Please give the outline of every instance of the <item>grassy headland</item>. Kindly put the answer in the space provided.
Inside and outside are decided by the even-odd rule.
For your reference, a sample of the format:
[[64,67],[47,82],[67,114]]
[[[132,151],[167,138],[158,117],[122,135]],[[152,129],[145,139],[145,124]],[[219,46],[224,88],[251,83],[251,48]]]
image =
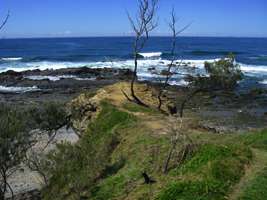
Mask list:
[[[182,132],[191,138],[194,147],[192,151],[184,156],[184,160],[179,160],[180,154],[185,146],[183,142],[176,145],[170,161],[167,174],[162,172],[169,151],[171,147],[171,129],[178,124],[174,116],[167,116],[153,108],[155,101],[152,91],[143,85],[138,85],[137,94],[142,96],[151,108],[144,108],[133,103],[127,102],[120,89],[125,89],[124,82],[100,90],[92,97],[82,95],[70,104],[76,108],[86,108],[90,104],[94,104],[97,108],[86,113],[88,117],[85,121],[84,116],[79,116],[79,112],[75,114],[77,125],[79,120],[85,130],[79,142],[74,145],[68,144],[60,144],[57,150],[49,154],[49,158],[52,164],[47,168],[51,177],[48,185],[42,192],[44,199],[92,199],[96,200],[119,199],[156,199],[160,200],[197,199],[202,200],[217,199],[266,199],[266,190],[267,178],[266,174],[267,160],[267,130],[253,132],[230,134],[218,134],[197,128],[197,121],[191,116],[184,119]],[[150,184],[145,184],[142,174],[145,172],[154,181]]]

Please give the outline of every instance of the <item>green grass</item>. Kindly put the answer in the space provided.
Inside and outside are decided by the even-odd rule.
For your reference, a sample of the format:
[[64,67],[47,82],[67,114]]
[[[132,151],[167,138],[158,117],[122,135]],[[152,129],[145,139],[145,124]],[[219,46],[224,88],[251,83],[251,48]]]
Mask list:
[[267,151],[267,129],[260,131],[256,133],[252,133],[246,134],[246,135],[242,137],[242,139],[246,146],[247,145],[248,145],[255,148],[262,149]]
[[134,103],[126,102],[128,103],[124,103],[123,106],[123,108],[129,111],[134,113],[137,112],[143,113],[154,114],[159,114],[160,112],[158,110],[151,108],[144,107],[136,104]]
[[[100,112],[94,122],[89,124],[86,133],[76,145],[67,144],[59,145],[59,149],[50,156],[52,163],[50,170],[51,177],[49,186],[43,191],[44,199],[76,199],[107,200],[112,199],[121,200],[126,199],[133,200],[138,199],[143,200],[147,199],[168,200],[220,200],[227,199],[233,188],[245,174],[247,167],[254,163],[251,148],[257,148],[263,151],[267,151],[267,131],[235,135],[216,135],[208,133],[190,133],[194,141],[197,145],[197,149],[179,166],[175,163],[177,153],[172,158],[169,174],[163,174],[162,171],[165,160],[170,148],[169,138],[165,135],[156,134],[142,123],[142,119],[127,112],[139,112],[154,115],[160,114],[153,110],[129,103],[123,105],[122,110],[106,102],[102,102]],[[255,199],[262,194],[263,198],[265,194],[267,177],[267,168],[248,185],[246,191],[242,191],[242,200]],[[150,186],[145,184],[142,175],[144,170],[157,182]],[[182,148],[178,145],[176,153]]]
[[95,121],[89,125],[87,131],[78,143],[74,145],[68,144],[62,144],[58,146],[58,150],[49,154],[50,162],[52,163],[48,171],[51,174],[50,183],[47,188],[44,189],[43,193],[44,199],[63,199],[67,197],[71,199],[81,198],[84,194],[86,197],[97,180],[107,176],[111,173],[115,173],[116,163],[111,163],[111,155],[114,150],[120,141],[120,137],[117,133],[117,129],[123,129],[136,121],[135,117],[125,112],[120,111],[113,106],[103,101],[101,105],[102,110]]
[[245,190],[243,195],[240,198],[240,200],[266,200],[267,198],[267,166],[262,172],[258,174],[258,175],[250,184]]
[[247,148],[243,146],[217,145],[207,144],[200,147],[196,154],[189,159],[184,165],[172,172],[172,174],[178,173],[183,181],[176,181],[167,186],[158,196],[158,200],[177,200],[181,199],[194,200],[217,200],[224,199],[231,187],[238,182],[244,173],[246,165],[252,157],[251,151]]

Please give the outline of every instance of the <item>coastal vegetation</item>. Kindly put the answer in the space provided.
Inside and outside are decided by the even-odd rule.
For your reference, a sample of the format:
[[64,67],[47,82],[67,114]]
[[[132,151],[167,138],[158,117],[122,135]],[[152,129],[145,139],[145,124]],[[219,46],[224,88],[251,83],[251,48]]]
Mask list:
[[[232,54],[219,60],[204,63],[204,72],[186,76],[186,86],[171,86],[169,82],[173,75],[178,74],[181,67],[187,68],[187,63],[176,61],[177,36],[190,25],[178,30],[176,16],[173,8],[169,25],[172,34],[170,54],[171,60],[164,70],[157,73],[157,66],[153,67],[156,75],[163,77],[163,81],[156,78],[149,82],[138,81],[137,73],[140,53],[146,45],[151,33],[157,26],[156,15],[158,0],[139,0],[137,18],[128,15],[134,34],[133,50],[134,64],[133,72],[128,69],[89,69],[85,67],[79,68],[59,69],[52,72],[46,70],[47,75],[55,74],[81,75],[74,84],[75,89],[69,87],[69,80],[63,78],[63,92],[56,87],[55,92],[51,92],[51,81],[49,77],[42,82],[46,92],[32,93],[27,97],[30,101],[14,101],[13,96],[6,96],[10,103],[0,104],[0,200],[29,199],[34,198],[48,200],[167,200],[265,200],[267,196],[267,142],[266,113],[256,114],[243,109],[253,105],[248,103],[254,100],[260,105],[251,111],[255,112],[262,105],[266,106],[266,89],[257,88],[243,92],[237,91],[238,83],[245,77]],[[17,186],[16,181],[11,184],[10,179],[19,179],[20,174],[35,172],[32,176],[40,182],[29,190],[38,190],[35,197],[23,198],[13,191]],[[37,80],[29,80],[29,75],[42,73],[37,70],[22,72],[7,71],[0,76],[7,83],[24,80],[27,85]],[[69,130],[73,131],[75,138],[67,141]],[[9,13],[0,27],[0,31],[9,19]],[[69,99],[55,98],[58,92]],[[50,101],[46,100],[48,94],[58,101]]]
[[9,190],[11,194],[13,194],[13,190],[8,181],[8,179],[14,172],[20,168],[20,165],[23,161],[25,157],[27,151],[32,144],[31,138],[29,133],[29,129],[27,129],[26,122],[21,113],[5,105],[0,104],[0,162],[0,199],[3,200],[5,199],[5,195]]
[[[204,129],[200,126],[202,119],[194,111],[196,106],[204,109],[210,106],[209,101],[213,101],[214,96],[201,92],[196,94],[196,102],[193,97],[184,108],[187,114],[181,118],[176,114],[165,114],[170,112],[168,108],[170,104],[180,105],[191,91],[191,87],[179,92],[180,98],[170,99],[167,95],[163,97],[162,112],[158,110],[158,90],[157,86],[136,83],[135,92],[147,106],[143,106],[127,100],[121,91],[130,92],[130,82],[120,82],[92,92],[88,92],[80,95],[67,104],[62,104],[53,102],[20,108],[22,115],[8,109],[3,109],[1,123],[7,122],[5,126],[1,126],[1,136],[17,137],[21,138],[20,146],[6,145],[0,147],[18,147],[22,156],[11,155],[19,159],[12,165],[12,169],[18,169],[21,163],[26,163],[30,169],[37,172],[43,180],[41,195],[42,199],[176,199],[244,199],[265,198],[266,169],[267,159],[266,144],[267,134],[266,130],[244,131],[234,132],[230,129],[226,129],[226,134],[218,134],[212,129]],[[45,135],[49,138],[53,137],[62,126],[71,127],[78,132],[79,139],[77,143],[64,142],[58,143],[56,147],[42,154],[25,154],[29,147],[34,145],[36,141],[30,142],[32,136],[25,133],[31,133]],[[228,66],[237,77],[241,77],[237,66],[228,58],[213,64],[211,68],[224,64]],[[227,86],[222,80],[213,85],[219,85],[222,92],[226,94],[234,88],[236,82],[227,81],[233,88]],[[213,75],[204,78],[211,79],[204,83],[215,80]],[[5,117],[5,113],[11,113],[9,122]],[[178,90],[167,90],[176,96]],[[217,94],[218,98],[226,98],[221,94]],[[14,138],[10,138],[9,142],[18,140]],[[40,131],[29,132],[33,128]],[[263,93],[254,93],[257,97]],[[24,119],[28,119],[24,125]]]
[[[153,105],[145,101],[151,108],[146,108],[132,102],[128,102],[120,92],[121,88],[128,88],[123,84],[116,84],[105,89],[109,94],[103,98],[99,98],[97,115],[89,124],[79,142],[73,145],[67,143],[58,145],[58,149],[50,153],[48,158],[53,164],[47,169],[51,176],[48,186],[43,189],[43,199],[61,199],[65,198],[70,199],[200,199],[221,199],[232,198],[231,194],[236,195],[236,199],[254,199],[249,196],[255,197],[255,190],[264,191],[264,185],[256,187],[259,182],[266,182],[265,177],[260,175],[265,173],[266,153],[265,141],[267,137],[266,130],[247,133],[242,133],[219,135],[206,131],[195,129],[196,123],[189,118],[185,118],[183,124],[183,133],[192,140],[193,146],[182,158],[180,153],[184,153],[185,141],[176,144],[171,156],[167,172],[164,172],[165,162],[171,146],[170,140],[173,136],[172,128],[178,125],[176,120],[157,111],[157,95]],[[143,175],[144,173],[153,181],[147,184]],[[83,101],[81,106],[90,103],[94,98]],[[142,96],[141,90],[136,89],[137,95]],[[251,169],[257,169],[254,174],[249,174]],[[264,192],[258,199],[264,199]]]

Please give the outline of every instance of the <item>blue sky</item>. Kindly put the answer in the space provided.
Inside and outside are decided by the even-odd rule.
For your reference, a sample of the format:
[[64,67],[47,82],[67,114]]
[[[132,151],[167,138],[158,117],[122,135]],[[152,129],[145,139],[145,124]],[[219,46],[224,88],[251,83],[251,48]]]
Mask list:
[[[3,18],[9,8],[11,16],[5,28],[0,34],[1,37],[61,37],[84,36],[122,36],[131,34],[132,31],[126,16],[126,10],[133,14],[136,10],[137,0],[0,0],[0,17]],[[267,37],[267,0],[160,0],[158,13],[159,21],[159,26],[153,35],[168,35],[168,30],[166,23],[173,5],[180,20],[179,24],[181,27],[193,21],[191,27],[184,32],[183,35],[190,36],[224,36],[247,37]]]

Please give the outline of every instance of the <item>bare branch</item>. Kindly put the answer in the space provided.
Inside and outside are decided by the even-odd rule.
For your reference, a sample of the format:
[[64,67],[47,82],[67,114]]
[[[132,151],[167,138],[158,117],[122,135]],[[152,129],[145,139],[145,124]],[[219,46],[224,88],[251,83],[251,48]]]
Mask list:
[[134,20],[127,11],[127,15],[130,22],[132,28],[135,34],[135,39],[133,45],[134,65],[134,71],[133,76],[131,82],[131,95],[133,99],[137,104],[141,105],[146,106],[135,94],[134,88],[134,84],[137,79],[138,57],[138,55],[140,52],[144,47],[149,37],[150,32],[154,30],[157,26],[157,21],[154,20],[156,13],[157,8],[158,0],[138,0],[138,11],[136,15],[136,19]]
[[178,64],[174,64],[174,63],[176,56],[176,52],[175,54],[176,48],[176,42],[178,35],[188,28],[191,24],[191,23],[187,25],[181,29],[177,31],[177,20],[178,22],[174,8],[172,8],[171,14],[170,21],[168,24],[170,30],[172,34],[172,45],[170,53],[172,57],[171,60],[171,62],[168,67],[165,80],[163,86],[160,90],[158,96],[159,103],[158,108],[160,110],[161,110],[162,102],[161,96],[162,96],[163,91],[167,86],[170,80],[174,73],[172,73],[172,70],[175,66],[175,71],[177,71],[180,67],[182,63],[182,59]]
[[0,26],[0,30],[4,27],[8,20],[10,16],[10,11],[8,11],[8,12],[5,19]]

